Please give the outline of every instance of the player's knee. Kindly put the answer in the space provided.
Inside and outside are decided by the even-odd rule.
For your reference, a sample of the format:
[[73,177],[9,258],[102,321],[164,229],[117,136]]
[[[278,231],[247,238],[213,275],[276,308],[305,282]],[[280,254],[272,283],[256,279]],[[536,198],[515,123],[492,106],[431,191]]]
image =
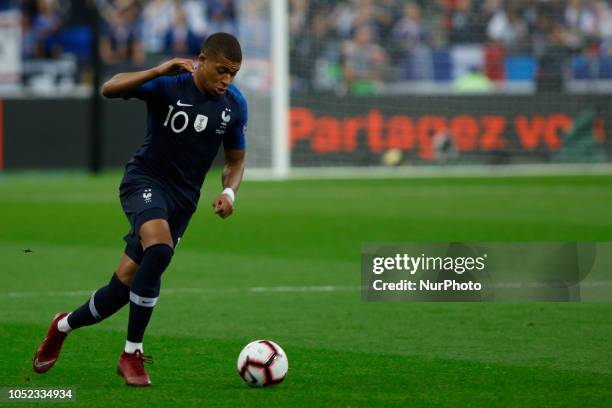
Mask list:
[[[131,287],[134,277],[138,269],[139,265],[134,259],[134,256],[130,256],[126,254],[123,254],[116,269],[115,273],[118,279],[126,286]],[[142,253],[140,259],[142,261]]]
[[172,247],[173,242],[168,222],[164,219],[154,219],[144,223],[139,229],[139,233],[142,247],[146,251],[148,248],[158,244],[165,244]]
[[116,273],[117,277],[121,283],[122,282],[125,286],[131,287],[135,273],[135,270],[134,272],[125,270],[121,271],[119,269]]
[[163,272],[169,264],[172,258],[174,252],[173,247],[165,243],[159,243],[150,246],[145,249],[143,258],[146,258],[147,262],[151,262],[153,264],[157,266],[157,268]]

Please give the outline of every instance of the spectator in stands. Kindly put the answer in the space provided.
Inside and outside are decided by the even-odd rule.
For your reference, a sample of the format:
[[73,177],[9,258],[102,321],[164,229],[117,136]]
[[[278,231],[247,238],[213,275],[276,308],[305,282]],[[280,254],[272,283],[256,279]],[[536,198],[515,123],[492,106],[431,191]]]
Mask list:
[[478,93],[486,93],[491,92],[494,88],[494,86],[490,79],[483,73],[481,67],[477,66],[472,66],[468,72],[456,79],[453,85],[455,92],[460,93],[467,93],[471,94]]
[[423,23],[421,15],[421,7],[416,3],[410,2],[404,5],[403,15],[401,19],[397,21],[392,30],[391,57],[397,64],[404,67],[404,78],[416,80],[432,80],[432,70],[431,35],[429,31]]
[[110,16],[111,20],[106,22],[103,27],[100,40],[100,55],[102,60],[106,65],[123,70],[126,66],[131,66],[138,67],[143,65],[145,56],[142,40],[142,27],[140,17],[140,7],[137,1],[127,1],[119,2],[116,8],[112,10]]
[[612,10],[609,4],[604,0],[595,1],[594,9],[596,14],[599,30],[599,36],[601,40],[600,56],[609,62],[612,57],[612,49],[611,45],[612,41]]
[[250,57],[261,58],[267,58],[270,56],[271,38],[271,24],[267,12],[266,2],[250,1],[246,5],[246,13],[249,17],[241,25],[241,42],[246,54]]
[[38,15],[34,22],[34,26],[43,49],[43,53],[45,57],[54,56],[54,50],[50,48],[48,40],[52,35],[56,33],[60,25],[58,6],[57,0],[37,0],[38,8]]
[[303,90],[307,89],[307,81],[309,77],[309,73],[302,68],[303,62],[303,55],[308,54],[303,50],[308,47],[304,45],[308,37],[306,25],[309,20],[309,15],[310,5],[309,0],[289,0],[289,15],[288,24],[290,48],[289,52],[291,83],[292,90]]
[[366,25],[370,26],[375,39],[379,44],[386,43],[390,35],[394,22],[400,16],[394,15],[393,10],[386,7],[384,2],[376,2],[373,0],[362,0],[358,3],[357,14],[352,24],[353,28],[360,27]]
[[319,10],[313,17],[310,22],[310,28],[306,31],[307,35],[304,35],[295,41],[291,60],[292,70],[292,74],[296,76],[297,82],[291,86],[295,86],[305,90],[324,89],[328,89],[338,83],[341,48],[339,41],[331,35],[329,28],[331,23],[325,10]]
[[147,53],[158,54],[164,52],[166,37],[175,19],[175,10],[182,7],[181,1],[172,0],[151,0],[145,4],[142,12],[143,30],[143,45]]
[[523,7],[515,2],[504,8],[501,0],[487,0],[484,5],[485,13],[491,16],[486,28],[487,34],[489,39],[504,46],[505,50],[508,54],[518,54],[530,52],[528,20],[521,14]]
[[452,25],[452,16],[455,6],[456,0],[435,0],[435,4],[437,8],[436,12],[440,15],[441,19],[441,26],[445,34],[451,31]]
[[370,94],[374,92],[376,85],[382,82],[383,76],[383,69],[387,60],[387,56],[384,49],[374,41],[374,37],[371,26],[366,25],[356,27],[352,41],[346,42],[343,46],[343,73],[346,89],[355,94]]
[[234,2],[233,0],[207,0],[207,15],[209,27],[209,33],[221,32],[225,32],[238,35],[237,31],[236,12]]
[[454,9],[451,13],[450,24],[450,30],[448,34],[449,43],[454,44],[459,44],[476,43],[482,40],[482,33],[476,28],[476,18],[478,14],[474,13],[472,0],[456,0]]
[[25,58],[51,58],[56,54],[54,49],[50,40],[54,34],[58,31],[60,22],[58,10],[58,4],[56,0],[23,0],[21,4],[22,20],[23,54]]
[[537,88],[539,92],[561,92],[564,88],[564,81],[567,76],[568,63],[572,50],[569,46],[568,35],[565,31],[562,23],[549,22],[544,26],[547,31],[545,32],[546,38],[545,45],[539,53],[538,60]]
[[289,33],[291,39],[299,39],[306,33],[308,24],[310,20],[310,11],[311,9],[309,0],[290,0],[289,7],[290,12],[289,19]]
[[353,19],[357,16],[349,14],[353,11],[348,9],[349,2],[338,2],[315,0],[292,0],[290,4],[292,12],[290,19],[291,40],[290,58],[291,86],[293,91],[300,92],[316,90],[336,90],[341,83],[341,45],[346,34],[349,40]]
[[612,10],[609,3],[604,0],[595,0],[593,8],[595,14],[598,25],[598,35],[604,40],[609,40],[612,36]]
[[40,53],[40,49],[37,35],[34,29],[34,21],[38,13],[35,1],[23,1],[21,5],[21,20],[22,42],[22,54],[25,59],[31,59],[38,58]]
[[187,57],[199,54],[199,52],[201,45],[201,40],[191,29],[188,24],[186,14],[180,3],[177,2],[174,12],[174,22],[166,32],[165,41],[165,53],[177,56],[183,56]]
[[359,0],[349,0],[347,1],[340,1],[336,3],[332,12],[333,30],[335,34],[341,39],[348,40],[351,38],[355,25],[355,21],[359,13]]
[[206,6],[206,2],[202,0],[181,0],[181,4],[185,11],[190,29],[199,37],[203,39],[206,37],[207,33],[212,33],[208,27]]
[[592,36],[596,35],[598,27],[597,26],[597,20],[595,10],[591,7],[591,3],[583,0],[568,0],[564,13],[564,22],[567,29],[574,33],[576,37],[585,36]]
[[402,17],[394,24],[392,31],[392,36],[395,45],[401,46],[401,56],[405,55],[415,46],[422,44],[428,44],[430,39],[430,34],[422,20],[422,14],[420,6],[414,2],[409,2],[405,4]]

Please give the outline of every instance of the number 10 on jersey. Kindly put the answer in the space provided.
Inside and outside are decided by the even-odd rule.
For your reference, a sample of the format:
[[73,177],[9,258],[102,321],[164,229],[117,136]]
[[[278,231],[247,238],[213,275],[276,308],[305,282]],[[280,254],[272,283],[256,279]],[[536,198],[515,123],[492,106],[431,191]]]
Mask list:
[[[180,133],[184,131],[187,127],[189,123],[189,117],[187,113],[183,111],[178,111],[173,114],[174,108],[176,108],[172,105],[168,105],[168,112],[164,122],[163,126],[167,127],[170,122],[170,127],[174,133]],[[204,115],[198,114],[195,119],[194,125],[194,129],[198,132],[202,131],[207,127],[208,117]],[[177,124],[177,118],[182,118],[178,120],[178,125]],[[179,125],[181,127],[176,127]]]

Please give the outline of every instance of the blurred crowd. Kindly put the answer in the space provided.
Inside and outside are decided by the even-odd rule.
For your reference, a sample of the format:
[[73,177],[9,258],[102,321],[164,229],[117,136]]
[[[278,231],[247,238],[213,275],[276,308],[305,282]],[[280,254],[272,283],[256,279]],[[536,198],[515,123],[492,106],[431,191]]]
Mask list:
[[[612,78],[612,0],[289,0],[290,59],[293,91],[324,91],[368,93],[379,85],[405,81],[452,82],[467,71],[493,83],[515,79],[533,80],[555,89],[569,76],[587,79]],[[0,0],[0,11],[19,10],[21,17],[23,59],[28,60],[61,58],[67,54],[76,57],[80,67],[91,63],[92,23],[99,16],[99,55],[105,66],[120,69],[130,66],[141,67],[168,55],[195,55],[206,35],[220,30],[240,35],[245,48],[255,56],[269,56],[270,38],[269,2],[262,0]]]
[[[520,67],[510,74],[526,80],[531,74],[541,85],[555,89],[567,74],[565,70],[572,57],[582,55],[587,61],[595,59],[607,61],[612,53],[612,8],[609,0],[290,0],[290,24],[292,47],[292,74],[297,86],[307,89],[323,89],[341,81],[348,90],[367,93],[376,84],[405,80],[453,81],[458,71],[452,66],[463,64],[492,82],[505,80],[507,67]],[[592,76],[598,73],[585,72],[584,76]]]
[[82,59],[90,59],[93,21],[98,14],[98,27],[100,35],[99,47],[101,60],[109,66],[130,64],[136,66],[143,66],[147,56],[160,54],[175,55],[192,55],[197,53],[206,34],[221,31],[237,33],[237,14],[233,0],[0,0],[0,10],[15,9],[21,12],[22,38],[22,50],[24,59],[56,58],[67,52],[75,54]]

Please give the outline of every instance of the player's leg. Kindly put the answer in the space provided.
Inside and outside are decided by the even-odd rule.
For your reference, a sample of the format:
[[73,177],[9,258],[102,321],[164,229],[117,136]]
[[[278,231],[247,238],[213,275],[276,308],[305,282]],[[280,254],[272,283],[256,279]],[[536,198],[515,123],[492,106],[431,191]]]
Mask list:
[[159,295],[161,284],[161,276],[171,261],[173,254],[173,243],[168,222],[164,219],[154,219],[142,224],[139,233],[143,250],[143,258],[133,281],[130,294],[130,314],[128,326],[128,334],[125,352],[132,353],[138,349],[142,350],[142,340]]
[[119,263],[117,267],[116,274],[119,280],[127,287],[131,287],[133,280],[136,273],[139,265],[127,255],[124,253],[121,257]]
[[129,284],[139,266],[131,258],[124,254],[121,258],[118,266],[109,283],[95,291],[85,303],[71,313],[62,312],[55,315],[48,330],[47,335],[37,350],[33,360],[33,369],[39,373],[43,373],[51,369],[59,357],[64,340],[69,332],[80,327],[92,325],[101,321],[115,313],[129,302]]
[[118,373],[124,377],[127,385],[138,386],[147,386],[151,384],[150,380],[142,363],[147,360],[143,355],[143,340],[145,331],[153,312],[154,307],[158,299],[161,285],[161,276],[171,261],[174,247],[169,225],[167,220],[159,218],[146,221],[140,226],[139,234],[143,251],[142,260],[132,282],[130,294],[130,308],[127,339],[124,351],[119,360]]
[[123,254],[120,259],[119,264],[109,283],[105,286],[95,291],[87,302],[59,322],[58,326],[61,331],[67,332],[81,327],[95,324],[109,317],[115,313],[128,303],[130,290],[129,277],[134,276],[139,266],[127,255]]

